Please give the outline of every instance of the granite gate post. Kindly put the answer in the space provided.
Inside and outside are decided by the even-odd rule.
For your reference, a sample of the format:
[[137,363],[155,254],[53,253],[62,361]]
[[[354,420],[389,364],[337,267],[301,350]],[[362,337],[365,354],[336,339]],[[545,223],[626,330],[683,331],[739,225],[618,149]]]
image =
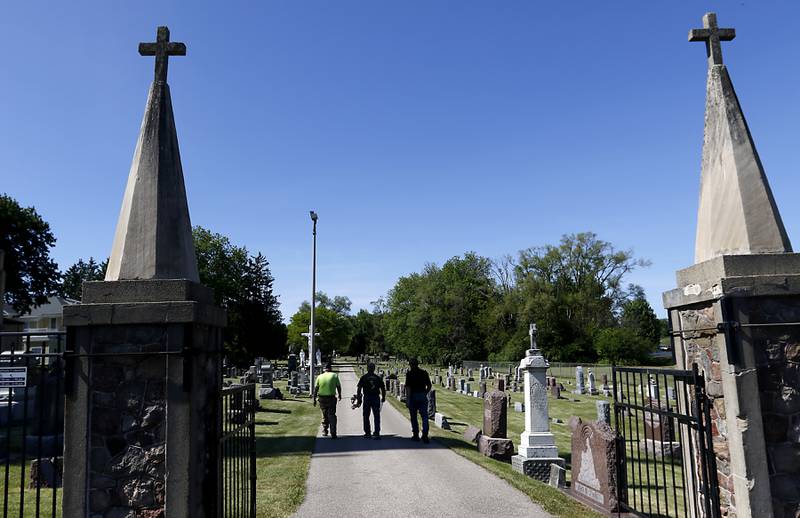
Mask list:
[[67,357],[65,427],[64,517],[96,516],[209,517],[217,515],[217,492],[222,333],[226,318],[224,311],[214,306],[213,291],[200,285],[169,89],[166,81],[168,55],[185,55],[185,45],[169,41],[169,29],[160,26],[156,43],[140,43],[139,54],[156,56],[155,71],[121,209],[105,281],[84,283],[82,304],[64,308],[69,353]]

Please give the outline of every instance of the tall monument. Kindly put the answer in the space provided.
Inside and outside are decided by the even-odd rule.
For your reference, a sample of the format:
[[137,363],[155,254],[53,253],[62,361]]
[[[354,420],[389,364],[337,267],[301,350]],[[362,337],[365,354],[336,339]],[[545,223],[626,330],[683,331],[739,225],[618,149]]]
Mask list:
[[[703,17],[703,28],[690,31],[689,41],[706,43],[708,71],[699,204],[694,265],[677,272],[677,288],[664,294],[664,304],[669,313],[678,368],[689,369],[696,363],[704,376],[707,396],[712,400],[711,423],[716,468],[719,485],[719,504],[722,516],[752,517],[793,516],[800,508],[800,463],[787,461],[787,452],[795,451],[800,439],[800,389],[794,367],[800,359],[800,271],[800,256],[794,254],[727,69],[722,60],[721,42],[734,40],[735,30],[718,27],[716,15],[710,12]],[[684,466],[697,461],[684,451]],[[688,496],[696,499],[715,498],[700,494]]]
[[547,395],[547,383],[546,372],[549,365],[538,348],[536,340],[537,334],[536,324],[530,324],[529,332],[530,340],[530,349],[520,363],[520,371],[524,373],[525,403],[525,430],[522,432],[518,454],[512,457],[512,469],[544,482],[549,480],[552,463],[564,467],[564,459],[559,458],[553,435],[550,431],[549,407]]
[[169,41],[169,29],[159,26],[156,42],[139,44],[140,55],[155,56],[155,78],[150,87],[141,129],[128,179],[105,281],[84,283],[82,304],[66,307],[63,314],[67,328],[65,438],[63,507],[65,516],[126,516],[205,517],[218,516],[218,467],[222,334],[226,318],[224,311],[213,305],[213,292],[199,282],[177,138],[167,77],[168,57],[186,55],[185,45]]

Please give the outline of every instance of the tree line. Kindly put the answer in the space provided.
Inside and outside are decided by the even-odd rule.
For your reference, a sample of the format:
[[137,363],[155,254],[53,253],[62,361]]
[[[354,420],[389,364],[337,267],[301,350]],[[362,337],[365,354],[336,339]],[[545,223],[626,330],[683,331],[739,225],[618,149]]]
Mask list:
[[[316,327],[321,336],[316,340],[324,352],[336,351],[353,354],[386,352],[443,364],[468,360],[517,361],[524,355],[529,343],[528,328],[530,322],[537,322],[539,343],[545,354],[551,361],[645,363],[664,333],[663,326],[648,303],[642,287],[624,282],[630,271],[650,265],[647,261],[635,258],[631,250],[618,250],[611,244],[588,232],[563,236],[558,244],[534,247],[494,260],[470,252],[451,258],[442,265],[428,264],[420,271],[401,277],[385,297],[372,303],[372,309],[350,314],[350,301],[346,297],[319,295]],[[304,302],[292,318],[288,327],[289,343],[294,350],[306,347],[306,338],[300,335],[308,330],[310,303]]]

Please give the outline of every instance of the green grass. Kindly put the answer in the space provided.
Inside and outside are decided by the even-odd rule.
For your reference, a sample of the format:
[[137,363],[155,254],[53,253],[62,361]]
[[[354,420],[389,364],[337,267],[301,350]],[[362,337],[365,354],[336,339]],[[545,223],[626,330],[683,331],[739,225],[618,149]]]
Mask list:
[[285,517],[295,512],[305,498],[306,484],[311,456],[320,421],[320,410],[313,406],[309,396],[290,396],[283,382],[279,387],[284,394],[285,400],[261,400],[261,409],[256,415],[257,483],[256,495],[257,503],[257,516]]
[[[13,465],[9,466],[8,477],[6,477],[5,462],[3,462],[0,477],[5,482],[0,488],[0,509],[5,508],[6,498],[5,491],[7,491],[8,516],[20,516],[20,504],[24,492],[24,512],[22,516],[32,518],[36,516],[36,497],[37,489],[29,489],[31,462],[25,462],[24,480],[22,476],[22,467],[19,462]],[[58,488],[56,495],[56,514],[52,514],[52,501],[54,493],[53,489],[42,487],[40,491],[39,505],[40,509],[39,514],[40,518],[61,516],[61,507],[62,489]],[[25,487],[24,491],[19,490],[21,485]]]

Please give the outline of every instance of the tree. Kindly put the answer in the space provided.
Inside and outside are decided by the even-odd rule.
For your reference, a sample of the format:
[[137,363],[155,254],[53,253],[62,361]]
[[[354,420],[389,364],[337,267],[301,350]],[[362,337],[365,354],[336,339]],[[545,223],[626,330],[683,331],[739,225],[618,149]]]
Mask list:
[[[649,265],[647,261],[634,259],[631,251],[618,251],[609,243],[598,239],[594,233],[589,232],[563,236],[558,246],[549,245],[520,251],[516,274],[516,285],[519,292],[519,309],[518,336],[530,320],[539,324],[541,345],[548,357],[558,361],[594,361],[598,355],[593,339],[599,330],[617,326],[616,316],[629,297],[622,284],[623,277],[636,268]],[[516,355],[524,354],[523,343]]]
[[3,194],[0,198],[0,249],[5,251],[4,270],[6,274],[5,301],[11,305],[18,314],[27,313],[32,307],[46,303],[48,297],[58,293],[60,277],[57,264],[50,257],[50,251],[56,241],[48,223],[43,220],[33,207],[22,208],[11,196]]
[[385,331],[387,340],[396,351],[409,357],[414,356],[426,361],[445,363],[485,357],[487,333],[490,321],[489,310],[496,295],[494,283],[491,277],[491,261],[470,252],[461,257],[453,257],[441,267],[429,263],[420,273],[401,278],[390,292],[387,302],[389,311],[385,316]]
[[623,305],[620,320],[621,326],[631,330],[652,346],[654,346],[659,342],[661,334],[661,325],[653,310],[645,298],[643,297],[627,301]]
[[249,365],[253,358],[259,356],[275,358],[282,356],[286,351],[286,329],[281,320],[278,298],[273,292],[273,279],[268,262],[262,254],[251,256],[245,247],[233,245],[227,237],[197,226],[192,229],[201,283],[213,289],[216,303],[227,310],[228,322],[225,331],[225,348],[229,361],[239,365]]
[[[335,350],[339,354],[349,354],[353,332],[353,328],[348,314],[351,303],[347,297],[336,297],[332,299],[322,292],[318,292],[316,296],[319,302],[315,312],[315,332],[320,334],[315,340],[315,345],[326,355]],[[307,350],[308,340],[301,334],[309,332],[311,304],[305,300],[300,306],[298,310],[291,318],[287,328],[289,345],[293,351]]]
[[62,274],[61,295],[68,298],[79,300],[82,298],[82,286],[84,282],[91,281],[101,281],[104,279],[106,270],[108,265],[108,259],[99,264],[91,256],[88,262],[84,262],[82,258],[72,265]]
[[642,363],[646,361],[653,346],[631,329],[622,327],[618,328],[609,328],[599,331],[595,339],[598,354],[600,358],[611,363],[634,365]]

